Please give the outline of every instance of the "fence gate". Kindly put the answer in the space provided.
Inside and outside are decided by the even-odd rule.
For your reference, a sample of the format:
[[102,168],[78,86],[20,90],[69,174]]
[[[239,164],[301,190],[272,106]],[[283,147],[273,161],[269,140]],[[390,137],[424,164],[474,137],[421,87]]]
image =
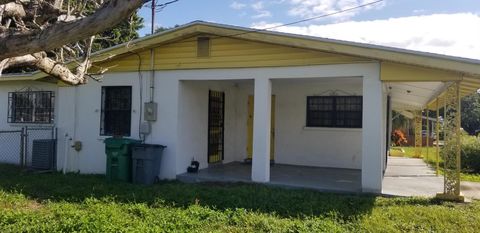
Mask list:
[[56,170],[56,127],[23,127],[16,130],[0,130],[0,163],[19,165],[23,167],[46,170]]

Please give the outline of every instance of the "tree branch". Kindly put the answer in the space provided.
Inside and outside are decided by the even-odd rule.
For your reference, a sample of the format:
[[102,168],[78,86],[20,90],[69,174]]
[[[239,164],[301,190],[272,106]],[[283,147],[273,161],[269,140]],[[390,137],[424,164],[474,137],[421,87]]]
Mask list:
[[64,65],[57,62],[50,58],[43,56],[35,55],[36,60],[35,65],[38,69],[50,75],[58,78],[66,83],[74,85],[83,84],[85,80],[84,77],[80,78],[72,72],[71,72],[69,68]]
[[10,67],[16,67],[28,65],[34,65],[35,61],[37,60],[34,56],[30,55],[24,55],[22,56],[21,56],[10,58],[5,59],[1,61],[0,62],[0,74],[1,76],[1,71]]
[[61,47],[66,44],[81,40],[104,31],[116,25],[131,14],[143,4],[146,0],[111,0],[93,14],[81,19],[68,22],[58,22],[49,26],[41,31],[41,29],[18,32],[5,31],[0,34],[0,61],[6,58],[35,53],[41,51],[49,51]]
[[12,2],[2,5],[0,5],[0,12],[3,18],[4,17],[15,17],[22,18],[26,16],[26,13],[24,8],[22,4]]
[[14,2],[16,0],[0,0],[0,5],[10,3],[10,2]]

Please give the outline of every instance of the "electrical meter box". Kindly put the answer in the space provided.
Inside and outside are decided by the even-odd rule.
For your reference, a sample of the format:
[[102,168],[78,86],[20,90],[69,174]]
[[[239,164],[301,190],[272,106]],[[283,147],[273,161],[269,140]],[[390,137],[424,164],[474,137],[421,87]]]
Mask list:
[[153,102],[148,102],[144,104],[144,120],[146,121],[150,121],[150,122],[158,120],[157,119],[157,103]]

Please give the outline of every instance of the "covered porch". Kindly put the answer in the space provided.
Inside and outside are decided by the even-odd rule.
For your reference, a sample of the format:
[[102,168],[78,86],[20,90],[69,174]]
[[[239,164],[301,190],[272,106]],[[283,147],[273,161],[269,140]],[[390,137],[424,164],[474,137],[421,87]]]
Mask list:
[[[378,75],[379,64],[342,64],[300,67],[260,68],[237,70],[233,72],[226,70],[206,70],[193,73],[185,72],[179,84],[178,142],[188,142],[177,148],[177,178],[184,181],[213,181],[250,182],[343,192],[381,192],[381,183],[385,157],[387,102],[386,88],[381,82]],[[198,162],[200,170],[197,174],[185,172],[192,161]],[[316,120],[312,125],[309,116]],[[333,114],[337,114],[338,118],[332,118]]]

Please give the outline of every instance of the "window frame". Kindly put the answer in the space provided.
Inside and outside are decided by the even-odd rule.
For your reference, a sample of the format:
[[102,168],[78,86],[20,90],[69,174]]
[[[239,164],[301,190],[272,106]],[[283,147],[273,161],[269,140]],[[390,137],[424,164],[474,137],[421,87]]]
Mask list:
[[[131,126],[132,124],[133,90],[132,86],[124,85],[119,86],[101,86],[101,97],[100,120],[100,129],[99,136],[113,136],[130,137],[132,132]],[[130,92],[130,97],[128,109],[122,109],[118,110],[108,109],[107,111],[105,104],[106,106],[107,91],[114,89],[120,89],[122,88],[128,88]],[[117,129],[109,129],[108,133],[106,129],[106,123],[105,125],[107,112],[108,111],[124,111],[127,117],[126,111],[128,115],[129,120],[128,127],[125,127],[126,132],[116,133],[113,131],[120,131]]]
[[[306,127],[311,128],[330,128],[353,129],[361,129],[363,126],[363,96],[349,95],[351,96],[307,96],[306,105]],[[342,98],[355,98],[360,101],[360,110],[338,110],[338,100]],[[332,99],[331,110],[321,111],[323,110],[312,110],[310,104],[313,99]],[[331,124],[319,124],[318,122],[314,122],[313,116],[314,112],[323,112],[331,115]],[[359,118],[358,116],[351,120],[359,121],[359,124],[347,124],[344,122],[348,119],[344,116],[341,120],[338,116],[343,113],[343,114],[350,113],[354,113],[359,114]],[[343,119],[344,124],[339,124],[338,122]],[[316,121],[319,121],[318,118]]]
[[[55,91],[42,91],[44,90],[34,91],[28,90],[26,91],[22,91],[8,92],[8,101],[7,122],[14,124],[40,124],[38,125],[52,124],[54,123],[55,113]],[[22,121],[17,119],[18,115],[29,114],[28,111],[30,111],[30,121]],[[21,107],[17,105],[21,95],[24,95],[24,103],[31,106],[27,106]],[[48,120],[44,121],[37,120],[42,118],[40,114],[46,114],[43,118]],[[39,103],[38,100],[45,101],[44,103]],[[44,111],[36,111],[40,109]]]

